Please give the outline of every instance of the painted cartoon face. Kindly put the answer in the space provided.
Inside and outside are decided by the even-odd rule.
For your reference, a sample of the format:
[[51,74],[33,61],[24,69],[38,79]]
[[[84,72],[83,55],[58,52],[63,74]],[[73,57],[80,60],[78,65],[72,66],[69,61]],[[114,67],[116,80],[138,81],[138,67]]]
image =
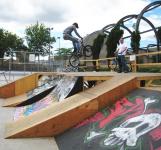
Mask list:
[[114,146],[115,145],[121,145],[126,142],[126,145],[129,146],[135,146],[137,141],[139,137],[147,133],[153,129],[159,126],[161,122],[161,115],[157,113],[152,113],[150,114],[145,114],[129,119],[123,123],[117,128],[115,128],[113,129],[111,134],[104,140],[104,145]]

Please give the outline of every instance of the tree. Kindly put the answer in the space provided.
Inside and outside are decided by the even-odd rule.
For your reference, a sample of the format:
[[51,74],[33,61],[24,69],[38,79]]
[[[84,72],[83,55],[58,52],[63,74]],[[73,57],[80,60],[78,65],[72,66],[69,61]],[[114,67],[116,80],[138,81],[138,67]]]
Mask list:
[[45,27],[45,25],[41,24],[40,24],[38,22],[34,25],[32,25],[26,28],[25,32],[26,34],[26,38],[29,50],[31,52],[35,53],[36,56],[45,56],[49,54],[50,52],[51,47],[52,49],[52,44],[56,41],[54,36],[53,38],[50,33],[50,31],[52,29]]
[[[98,59],[99,57],[100,52],[104,42],[104,40],[106,37],[107,36],[103,33],[104,34],[98,34],[98,35],[94,40],[93,47],[92,45],[93,49],[93,59]],[[93,61],[93,64],[95,68],[96,66],[96,61]]]
[[67,56],[67,55],[72,53],[72,48],[61,48],[57,50],[55,51],[57,51],[56,55],[59,56]]
[[159,40],[160,45],[161,43],[161,27],[159,27],[157,31],[158,38]]
[[117,47],[117,43],[118,44],[121,37],[123,36],[124,32],[125,31],[121,30],[119,26],[116,26],[116,27],[112,29],[107,39],[106,45],[107,47],[107,57],[113,57],[114,55],[114,51],[115,51]]
[[137,30],[137,32],[133,31],[131,37],[131,47],[133,50],[133,52],[137,54],[139,50],[140,44],[140,38],[141,40],[140,34]]
[[17,35],[7,31],[3,29],[0,29],[0,58],[3,58],[5,53],[9,56],[10,54],[14,54],[11,52],[15,51],[18,51],[22,49],[24,46],[22,38],[18,37]]

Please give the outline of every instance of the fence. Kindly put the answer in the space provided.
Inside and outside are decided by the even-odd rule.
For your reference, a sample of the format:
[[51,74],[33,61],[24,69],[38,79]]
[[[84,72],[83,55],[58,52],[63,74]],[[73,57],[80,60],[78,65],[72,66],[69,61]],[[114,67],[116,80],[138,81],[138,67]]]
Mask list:
[[54,59],[54,57],[53,56],[49,57],[52,58],[49,60],[47,56],[45,57],[40,57],[40,59],[36,58],[35,55],[36,54],[38,55],[39,53],[35,53],[35,54],[23,51],[16,51],[14,52],[14,56],[12,55],[9,56],[11,57],[1,58],[0,61],[0,84],[6,83],[9,81],[15,80],[18,77],[20,77],[24,75],[30,74],[33,72],[53,72],[62,71],[65,67],[67,63],[66,57],[65,60],[63,56],[63,58],[59,57],[59,59]]
[[[7,71],[15,71],[32,72],[51,72],[59,70],[62,70],[66,64],[66,60],[62,59],[55,60],[53,56],[50,56],[50,59],[46,58],[49,56],[42,57],[41,55],[38,59],[38,55],[42,53],[31,53],[23,51],[14,51],[14,55],[16,55],[16,57],[7,57],[4,59],[0,59],[0,70]],[[37,58],[36,56],[37,54]]]
[[[68,64],[68,58],[67,56],[51,57],[50,61],[42,58],[40,59],[35,59],[34,57],[33,61],[30,61],[29,58],[30,54],[34,54],[33,53],[25,52],[20,51],[22,52],[13,52],[17,55],[15,56],[19,56],[18,59],[14,60],[13,59],[13,58],[0,59],[0,70],[3,71],[11,72],[16,71],[20,71],[26,74],[26,72],[52,72],[63,71],[63,70]],[[132,56],[135,56],[137,58],[132,61],[133,72],[137,72],[139,68],[143,68],[147,67],[156,66],[161,68],[161,61],[157,61],[160,60],[157,58],[161,57],[161,51],[157,52],[152,52],[144,53],[133,55],[127,55],[126,57],[127,59],[131,59]],[[91,71],[93,68],[93,62],[95,62],[96,66],[96,67],[99,71],[100,68],[105,68],[109,69],[109,65],[110,67],[112,60],[116,57],[113,57],[109,58],[105,58],[93,60],[80,60],[81,62],[81,67],[84,68],[91,67]]]
[[[132,70],[133,72],[137,72],[139,68],[152,67],[150,66],[160,67],[161,70],[161,51],[157,51],[159,52],[150,52],[138,54],[132,55],[126,55],[126,60],[127,58],[130,62],[131,61],[132,66]],[[95,62],[96,66],[97,71],[98,70],[103,67],[104,68],[109,69],[109,66],[113,64],[111,63],[114,58],[115,60],[115,57],[110,57],[112,58],[107,58],[92,60],[81,60],[81,63],[86,65],[82,65],[81,67],[83,68],[92,67],[93,64],[91,63]],[[132,59],[134,60],[131,60]]]

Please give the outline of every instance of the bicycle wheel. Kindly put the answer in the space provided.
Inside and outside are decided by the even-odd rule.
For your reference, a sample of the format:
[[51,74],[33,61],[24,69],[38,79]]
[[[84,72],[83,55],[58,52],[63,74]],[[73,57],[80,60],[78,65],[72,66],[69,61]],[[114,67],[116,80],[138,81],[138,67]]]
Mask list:
[[79,62],[79,58],[77,54],[73,53],[69,58],[69,63],[73,68],[74,66],[74,68],[79,66],[80,60]]
[[117,60],[114,59],[114,60],[111,61],[113,62],[109,65],[109,69],[113,71],[118,71],[118,65]]
[[88,57],[92,56],[93,52],[92,51],[92,46],[88,45],[86,45],[85,47],[84,45],[83,52],[84,56]]

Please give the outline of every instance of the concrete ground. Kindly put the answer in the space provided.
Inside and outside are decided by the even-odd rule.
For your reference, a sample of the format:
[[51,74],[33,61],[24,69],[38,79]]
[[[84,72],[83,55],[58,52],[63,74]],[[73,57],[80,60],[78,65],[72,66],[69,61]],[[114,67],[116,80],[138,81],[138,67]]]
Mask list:
[[[5,131],[5,124],[13,121],[13,118],[14,108],[9,108],[1,107],[3,103],[3,99],[0,99],[0,150],[30,150],[58,150],[57,144],[56,143],[54,139],[54,137],[46,138],[32,138],[14,139],[4,139]],[[13,76],[15,80],[16,79],[20,78],[24,76],[24,74],[14,74],[9,77],[11,78],[11,76],[13,81]],[[1,74],[0,77],[0,85],[5,84],[6,84],[6,81],[3,74]],[[7,80],[8,78],[9,76],[7,76]]]

